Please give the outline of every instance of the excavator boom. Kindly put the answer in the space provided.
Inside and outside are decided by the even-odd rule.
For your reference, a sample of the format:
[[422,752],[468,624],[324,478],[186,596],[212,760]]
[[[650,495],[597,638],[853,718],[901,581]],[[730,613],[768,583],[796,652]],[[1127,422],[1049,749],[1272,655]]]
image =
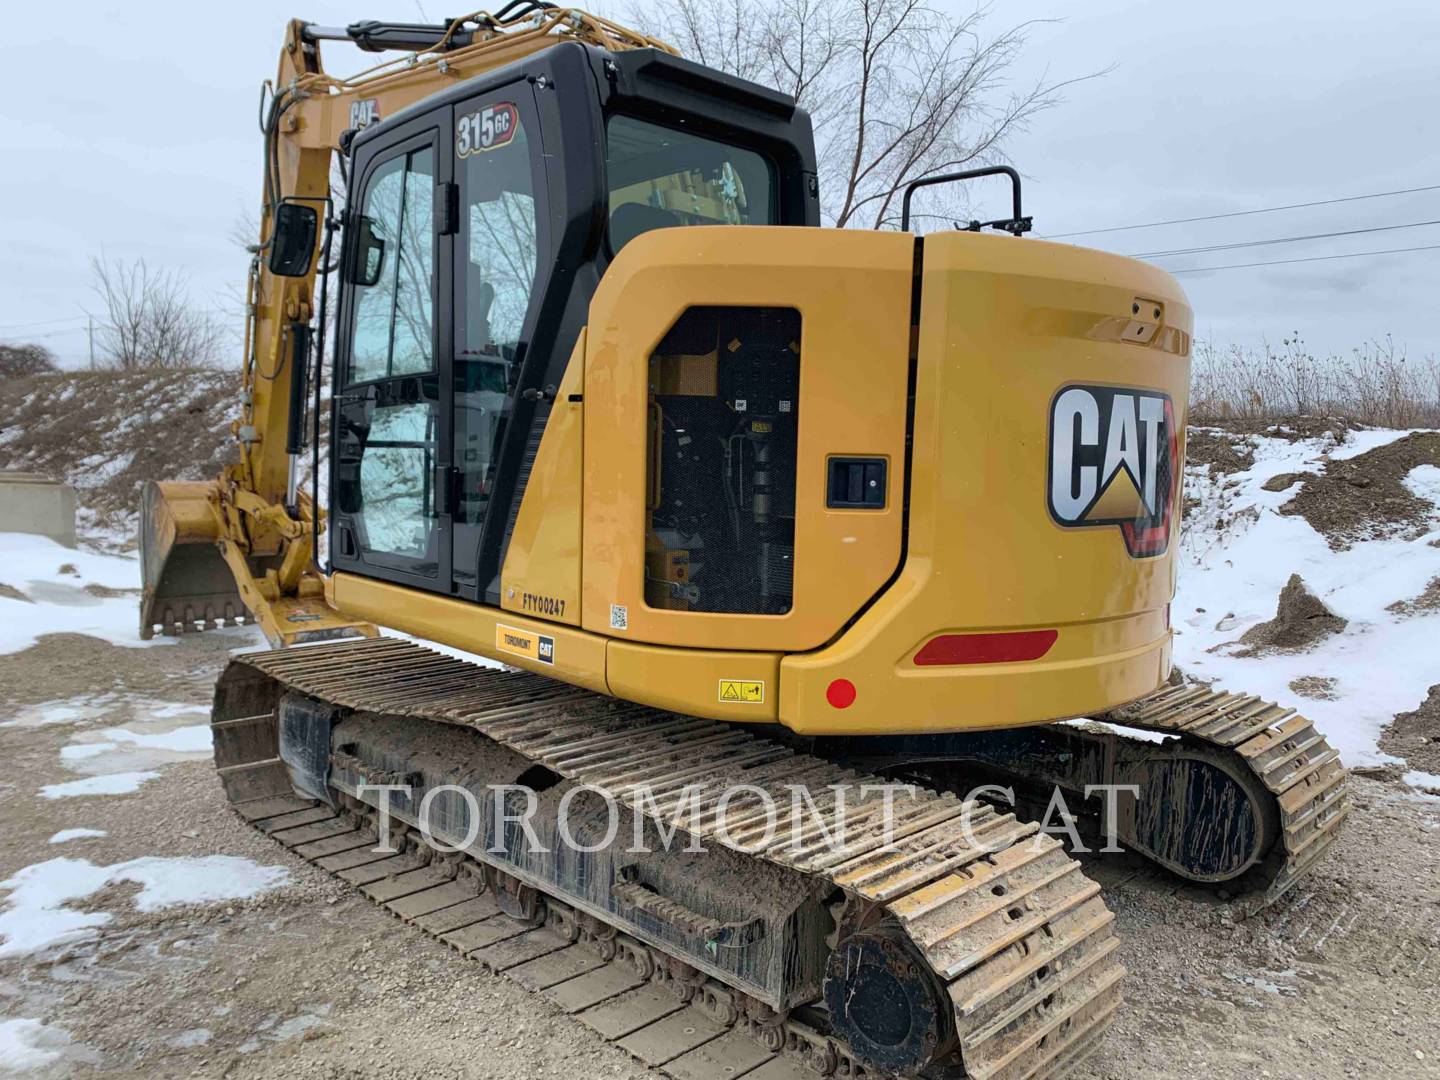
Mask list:
[[[307,440],[313,452],[319,440],[320,378],[310,365],[314,345],[324,348],[323,325],[314,331],[320,261],[331,256],[330,229],[339,223],[330,188],[335,157],[358,131],[464,80],[567,42],[583,42],[615,52],[641,48],[674,51],[658,40],[582,11],[517,0],[493,15],[485,12],[437,25],[361,21],[339,29],[294,20],[287,26],[276,78],[263,87],[261,116],[264,158],[260,229],[247,278],[241,419],[232,426],[239,458],[213,483],[162,482],[146,485],[140,522],[143,581],[140,636],[201,630],[246,620],[258,624],[274,646],[376,633],[369,621],[342,616],[324,603],[324,583],[313,561],[324,521],[298,487]],[[368,54],[397,49],[405,52],[345,78],[326,74],[321,63],[321,41],[349,42]],[[285,207],[298,207],[310,227],[284,228]]]

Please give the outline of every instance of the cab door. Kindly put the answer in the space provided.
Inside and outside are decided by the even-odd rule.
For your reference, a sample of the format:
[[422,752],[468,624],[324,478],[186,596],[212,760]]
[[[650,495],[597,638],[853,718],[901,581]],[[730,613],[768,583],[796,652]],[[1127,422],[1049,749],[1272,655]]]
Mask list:
[[519,78],[455,102],[451,112],[452,131],[448,150],[452,158],[458,208],[454,249],[453,316],[449,385],[454,424],[452,463],[454,491],[453,538],[455,592],[466,599],[497,602],[498,554],[508,533],[526,465],[515,453],[529,437],[535,405],[545,400],[533,387],[551,349],[535,332],[543,291],[537,284],[552,264],[540,119],[531,83]]
[[451,495],[447,466],[451,453],[452,408],[447,386],[450,324],[440,317],[452,239],[447,233],[445,192],[451,170],[442,109],[399,126],[357,148],[352,171],[353,195],[346,221],[346,260],[334,408],[332,561],[336,569],[446,593],[452,589]]

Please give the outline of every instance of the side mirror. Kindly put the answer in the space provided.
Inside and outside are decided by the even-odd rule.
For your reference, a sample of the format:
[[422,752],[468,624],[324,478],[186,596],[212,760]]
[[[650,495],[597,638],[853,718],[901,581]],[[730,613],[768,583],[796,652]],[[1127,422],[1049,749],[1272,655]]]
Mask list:
[[369,287],[378,283],[384,263],[385,241],[377,234],[372,218],[360,214],[355,220],[355,229],[348,276],[351,284]]
[[295,202],[283,202],[276,208],[274,225],[269,252],[268,266],[272,273],[284,277],[303,277],[309,273],[314,252],[318,226],[318,214],[314,207]]

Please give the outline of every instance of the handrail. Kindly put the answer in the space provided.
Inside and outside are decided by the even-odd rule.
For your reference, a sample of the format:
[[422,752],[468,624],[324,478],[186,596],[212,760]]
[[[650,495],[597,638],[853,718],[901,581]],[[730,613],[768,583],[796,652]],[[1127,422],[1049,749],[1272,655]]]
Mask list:
[[968,230],[977,232],[987,227],[1009,232],[1018,237],[1032,229],[1032,219],[1022,215],[1021,178],[1015,169],[1006,164],[959,172],[926,177],[910,182],[903,191],[901,229],[908,232],[910,224],[910,206],[914,192],[921,187],[966,180],[994,175],[1007,175],[1011,179],[1013,210],[1012,217],[983,223],[975,219],[968,223]]

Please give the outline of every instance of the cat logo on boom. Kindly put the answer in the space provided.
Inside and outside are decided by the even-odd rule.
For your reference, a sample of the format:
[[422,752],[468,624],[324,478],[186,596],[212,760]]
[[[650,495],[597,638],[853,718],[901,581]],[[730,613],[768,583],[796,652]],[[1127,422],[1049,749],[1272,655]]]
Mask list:
[[356,100],[351,105],[349,115],[349,127],[356,129],[360,129],[378,122],[380,118],[378,99],[374,98]]
[[1052,400],[1049,429],[1048,507],[1053,520],[1064,528],[1119,526],[1130,556],[1140,558],[1159,556],[1167,550],[1178,484],[1179,437],[1170,396],[1159,391],[1091,385],[1073,385],[1062,388]]

